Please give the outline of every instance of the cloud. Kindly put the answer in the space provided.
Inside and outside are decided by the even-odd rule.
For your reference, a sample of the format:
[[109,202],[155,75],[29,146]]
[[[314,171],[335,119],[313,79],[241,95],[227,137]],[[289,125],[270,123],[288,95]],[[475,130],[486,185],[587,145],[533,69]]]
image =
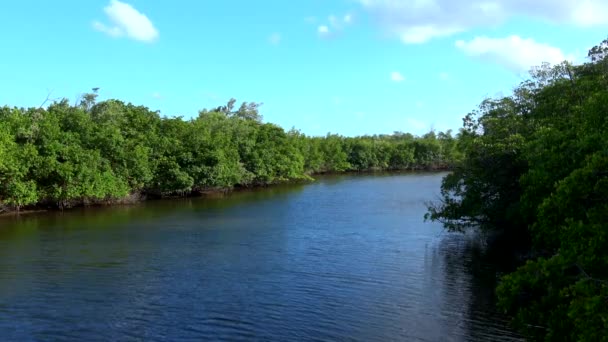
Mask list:
[[597,26],[608,26],[608,1],[603,0],[453,0],[357,0],[367,12],[371,14],[384,29],[400,38],[403,42],[408,44],[423,43],[434,38],[450,36],[477,27],[494,26],[515,16],[526,16],[538,18],[560,24],[569,24],[582,27]]
[[155,99],[160,99],[164,98],[162,96],[159,92],[154,92],[153,94],[152,92],[152,97]]
[[439,74],[439,78],[444,81],[447,81],[449,78],[449,74],[446,72],[440,72]]
[[93,28],[98,31],[103,32],[113,37],[119,37],[123,35],[123,33],[121,29],[117,27],[108,27],[101,23],[97,21],[93,21]]
[[339,32],[344,30],[345,27],[353,23],[353,14],[348,13],[341,17],[339,17],[334,15],[330,15],[327,20],[328,24],[322,24],[317,27],[318,34],[322,37],[331,37],[335,35]]
[[391,72],[390,77],[392,81],[397,82],[401,82],[405,80],[404,76],[399,72],[395,71],[393,72]]
[[571,14],[573,21],[578,25],[583,27],[600,26],[606,25],[608,22],[608,2],[602,1],[591,1],[579,0],[579,2],[574,10]]
[[470,41],[459,40],[455,43],[456,47],[468,55],[480,59],[500,64],[516,72],[527,71],[532,67],[539,65],[544,62],[553,64],[557,64],[567,59],[563,52],[558,48],[551,46],[547,44],[539,43],[532,39],[524,39],[515,35],[504,38],[499,38],[477,37]]
[[329,34],[330,32],[329,27],[325,25],[320,25],[317,30],[318,34],[322,36],[325,36]]
[[147,16],[137,10],[129,4],[116,0],[111,0],[108,6],[104,7],[104,11],[110,24],[105,24],[98,21],[93,21],[93,28],[98,31],[103,32],[113,37],[121,37],[125,36],[135,40],[146,42],[153,42],[158,38],[159,33]]
[[270,35],[268,39],[268,42],[273,45],[279,45],[281,42],[282,38],[281,34],[277,33],[274,33]]

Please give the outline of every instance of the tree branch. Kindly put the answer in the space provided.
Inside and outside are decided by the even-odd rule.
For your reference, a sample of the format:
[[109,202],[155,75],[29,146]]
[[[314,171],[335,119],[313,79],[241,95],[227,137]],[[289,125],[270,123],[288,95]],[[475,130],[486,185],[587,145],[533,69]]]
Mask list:
[[50,100],[51,100],[50,97],[53,91],[54,90],[48,90],[47,88],[47,95],[45,99],[40,105],[38,108],[38,109],[42,109],[43,106]]

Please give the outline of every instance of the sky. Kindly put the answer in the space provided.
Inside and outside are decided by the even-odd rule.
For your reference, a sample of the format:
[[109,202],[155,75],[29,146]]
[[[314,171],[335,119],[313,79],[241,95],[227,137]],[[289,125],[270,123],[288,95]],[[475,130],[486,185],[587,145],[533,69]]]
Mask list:
[[199,110],[224,105],[231,97],[241,101],[264,103],[260,109],[265,121],[275,123],[287,129],[294,127],[309,135],[324,135],[329,132],[348,136],[408,132],[419,135],[432,130],[460,129],[464,115],[474,110],[484,98],[505,95],[527,78],[531,67],[546,62],[554,64],[566,60],[582,64],[589,49],[608,36],[608,0],[220,0],[174,0],[170,1],[122,0],[20,0],[1,2],[0,7],[0,105],[25,107],[38,106],[46,99],[68,98],[72,102],[93,87],[99,87],[99,100],[114,98],[160,111],[163,116],[196,117]]

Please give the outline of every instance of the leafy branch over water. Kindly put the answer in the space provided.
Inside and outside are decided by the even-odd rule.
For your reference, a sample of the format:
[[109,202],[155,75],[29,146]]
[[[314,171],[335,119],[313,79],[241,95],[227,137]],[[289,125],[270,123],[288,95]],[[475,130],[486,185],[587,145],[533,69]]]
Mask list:
[[427,218],[444,222],[449,230],[460,230],[472,226],[482,229],[501,232],[504,238],[527,248],[525,265],[503,278],[497,290],[500,307],[514,316],[516,325],[532,339],[550,341],[608,341],[608,39],[589,52],[589,63],[576,66],[565,63],[552,67],[544,65],[531,71],[532,77],[515,89],[512,96],[484,101],[477,111],[465,116],[459,142],[464,157],[442,183],[442,203],[430,207]]

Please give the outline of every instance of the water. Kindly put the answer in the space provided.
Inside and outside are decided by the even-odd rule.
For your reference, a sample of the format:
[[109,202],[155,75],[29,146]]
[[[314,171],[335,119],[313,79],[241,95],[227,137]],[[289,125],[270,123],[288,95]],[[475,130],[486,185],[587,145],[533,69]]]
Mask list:
[[0,219],[0,340],[15,341],[147,341],[256,340],[279,341],[307,340],[340,341],[512,341],[518,338],[506,328],[505,319],[494,311],[492,294],[497,271],[491,264],[479,260],[475,237],[444,233],[439,224],[423,222],[426,201],[436,200],[442,174],[412,174],[408,175],[327,177],[309,185],[285,186],[202,199],[155,201],[133,206],[71,211]]

